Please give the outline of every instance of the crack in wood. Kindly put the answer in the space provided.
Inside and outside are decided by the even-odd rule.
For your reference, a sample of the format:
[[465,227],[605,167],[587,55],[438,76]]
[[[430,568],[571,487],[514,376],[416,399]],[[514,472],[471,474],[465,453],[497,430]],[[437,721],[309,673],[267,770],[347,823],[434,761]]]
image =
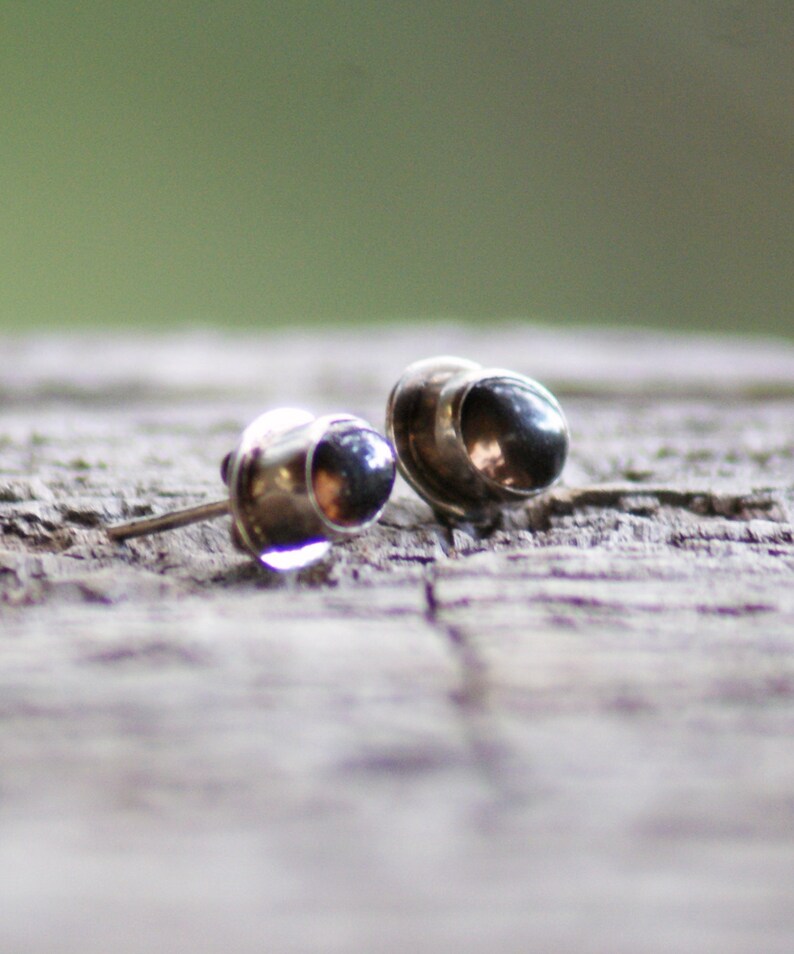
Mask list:
[[460,687],[454,691],[452,697],[455,704],[465,711],[482,711],[487,705],[487,689],[484,664],[478,655],[474,646],[460,627],[446,623],[443,618],[443,613],[436,596],[436,577],[434,568],[429,568],[424,575],[423,588],[425,603],[425,619],[441,637],[447,647],[451,648],[460,668],[462,682]]
[[788,519],[787,509],[779,492],[756,491],[736,494],[690,489],[684,489],[638,484],[611,484],[557,489],[530,501],[525,509],[529,525],[535,530],[549,530],[554,517],[567,516],[590,508],[652,516],[662,507],[688,512],[698,517],[721,517],[729,520],[744,521],[760,519],[783,523]]
[[458,716],[473,765],[495,795],[499,804],[507,806],[523,801],[525,794],[517,789],[507,770],[507,765],[519,756],[512,750],[499,728],[497,713],[491,704],[486,665],[464,627],[446,621],[437,596],[435,568],[428,568],[423,581],[425,605],[424,619],[439,636],[457,663],[460,676],[460,685],[450,693],[450,699]]

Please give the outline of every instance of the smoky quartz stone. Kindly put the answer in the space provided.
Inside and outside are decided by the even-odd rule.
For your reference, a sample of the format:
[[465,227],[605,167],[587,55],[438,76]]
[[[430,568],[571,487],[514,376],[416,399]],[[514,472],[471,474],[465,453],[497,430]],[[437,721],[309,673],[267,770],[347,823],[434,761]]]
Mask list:
[[461,407],[461,433],[471,463],[490,481],[520,493],[530,493],[549,486],[559,477],[565,463],[568,442],[565,422],[559,409],[536,391],[511,381],[495,379],[474,384],[469,390]]
[[313,495],[317,505],[327,521],[336,527],[351,528],[369,523],[383,507],[391,491],[395,476],[395,464],[393,454],[387,441],[375,431],[347,424],[332,426],[315,448],[311,463],[311,479]]

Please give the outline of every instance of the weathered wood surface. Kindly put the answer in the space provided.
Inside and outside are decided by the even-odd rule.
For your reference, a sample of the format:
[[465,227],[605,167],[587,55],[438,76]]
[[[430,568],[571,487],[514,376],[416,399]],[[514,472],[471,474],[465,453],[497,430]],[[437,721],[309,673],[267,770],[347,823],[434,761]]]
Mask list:
[[[510,327],[488,331],[415,328],[341,333],[302,332],[258,337],[32,338],[3,342],[0,371],[0,952],[20,952],[491,952],[786,952],[794,945],[794,350],[787,344]],[[112,546],[102,531],[108,521],[213,499],[219,494],[218,461],[256,412],[282,404],[350,410],[380,422],[388,389],[408,361],[443,351],[532,373],[558,391],[572,427],[572,453],[562,486],[514,516],[488,540],[443,533],[403,484],[376,530],[334,551],[327,564],[293,577],[268,575],[232,550],[223,521]]]

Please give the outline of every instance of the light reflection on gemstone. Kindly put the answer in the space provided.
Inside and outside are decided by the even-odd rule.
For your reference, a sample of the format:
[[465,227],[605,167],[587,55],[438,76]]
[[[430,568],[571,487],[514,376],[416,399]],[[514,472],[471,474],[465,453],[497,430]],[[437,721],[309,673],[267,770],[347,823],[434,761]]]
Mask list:
[[500,467],[504,466],[504,457],[501,446],[496,439],[483,439],[472,445],[468,452],[473,465],[479,470],[490,476],[498,472]]
[[315,541],[295,548],[265,551],[259,554],[259,561],[266,566],[277,571],[283,571],[303,568],[321,559],[325,556],[331,545],[329,541]]

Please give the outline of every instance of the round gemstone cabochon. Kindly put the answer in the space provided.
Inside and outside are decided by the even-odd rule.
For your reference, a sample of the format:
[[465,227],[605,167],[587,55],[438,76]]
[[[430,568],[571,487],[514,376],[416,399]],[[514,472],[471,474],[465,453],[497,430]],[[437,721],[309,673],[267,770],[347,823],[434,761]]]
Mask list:
[[315,500],[324,517],[330,524],[343,528],[362,526],[375,518],[389,497],[395,478],[395,460],[389,443],[374,430],[362,429],[360,425],[343,422],[332,427],[315,447],[311,463],[311,483]]
[[461,432],[471,462],[487,479],[518,492],[532,493],[551,485],[562,471],[567,453],[568,439],[566,424],[560,410],[543,395],[514,381],[491,379],[474,384],[465,397],[461,410]]

